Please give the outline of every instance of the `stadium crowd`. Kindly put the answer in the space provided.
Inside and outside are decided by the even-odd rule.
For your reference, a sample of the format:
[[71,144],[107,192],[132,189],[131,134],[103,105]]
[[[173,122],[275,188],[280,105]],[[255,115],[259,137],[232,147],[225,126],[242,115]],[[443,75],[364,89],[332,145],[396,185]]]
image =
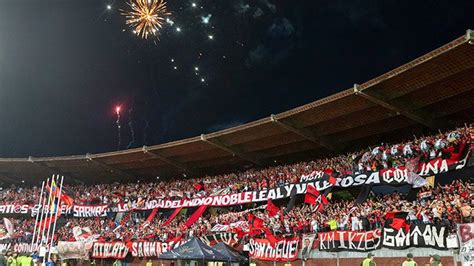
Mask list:
[[[473,214],[471,207],[474,203],[474,188],[468,183],[457,180],[450,184],[433,188],[428,187],[421,189],[415,201],[407,201],[403,195],[396,193],[380,196],[373,195],[360,205],[355,204],[355,200],[333,200],[326,206],[324,211],[315,211],[311,205],[299,204],[290,211],[284,214],[284,218],[279,217],[281,213],[274,217],[268,217],[265,208],[258,208],[250,213],[263,220],[264,225],[276,235],[294,235],[335,230],[365,231],[383,227],[386,220],[386,214],[390,212],[406,212],[408,223],[416,224],[423,223],[431,223],[445,225],[455,230],[455,223],[462,223],[471,222]],[[179,215],[167,226],[162,225],[168,217],[163,214],[157,217],[150,222],[146,222],[147,213],[137,212],[123,218],[119,221],[114,217],[88,218],[68,218],[58,232],[57,236],[58,240],[75,241],[79,235],[73,230],[76,226],[82,229],[88,228],[84,233],[94,236],[101,240],[111,241],[115,240],[128,241],[132,240],[165,241],[175,241],[193,236],[201,236],[214,233],[212,229],[217,225],[224,225],[227,231],[234,232],[236,228],[248,228],[247,211],[230,211],[221,212],[216,210],[207,212],[192,226],[183,230],[187,215]],[[30,219],[11,219],[15,226],[14,241],[23,242],[29,241],[34,227],[34,221]]]
[[[209,177],[145,183],[80,185],[68,186],[65,190],[74,200],[74,204],[106,204],[129,203],[133,201],[160,198],[171,199],[200,197],[206,195],[215,195],[277,187],[290,183],[299,183],[301,176],[311,175],[318,171],[331,171],[340,174],[347,174],[384,169],[405,165],[414,160],[424,162],[436,158],[459,160],[471,141],[470,129],[459,128],[448,132],[420,138],[393,145],[386,143],[360,151],[329,158],[259,169],[253,169],[241,172]],[[258,208],[251,213],[263,220],[264,225],[278,235],[291,235],[332,230],[369,230],[382,227],[386,219],[386,214],[392,212],[406,212],[409,223],[431,223],[447,225],[453,228],[457,222],[471,222],[474,191],[469,183],[456,180],[445,186],[425,187],[420,190],[415,200],[408,201],[403,194],[371,195],[363,204],[356,204],[354,199],[334,199],[321,211],[316,211],[310,206],[299,202],[292,210],[284,210],[274,217],[268,217],[264,208]],[[78,237],[73,228],[89,228],[86,233],[104,240],[147,240],[174,241],[191,236],[201,236],[211,233],[216,225],[225,225],[228,231],[232,231],[247,227],[247,211],[240,206],[226,208],[211,208],[189,228],[183,228],[187,215],[178,215],[168,226],[163,226],[171,212],[161,212],[150,222],[145,221],[150,212],[140,211],[121,214],[121,217],[111,216],[96,218],[64,218],[64,224],[58,228],[57,239],[73,241]],[[0,203],[33,205],[37,203],[40,192],[38,187],[26,188],[13,186],[9,188],[3,188],[0,194]],[[10,241],[26,242],[30,239],[35,225],[33,218],[10,218],[16,230]],[[258,206],[246,206],[246,208],[254,208]]]
[[[414,139],[403,143],[393,144],[385,143],[359,151],[333,157],[285,165],[279,165],[261,169],[253,169],[229,174],[188,179],[184,178],[148,183],[142,182],[124,184],[114,183],[110,184],[80,185],[67,186],[68,192],[77,204],[96,204],[101,203],[106,204],[135,201],[139,199],[164,198],[192,198],[207,195],[214,195],[278,187],[290,183],[298,183],[301,176],[311,175],[317,171],[324,171],[328,169],[340,174],[348,174],[392,168],[403,165],[415,158],[421,162],[426,162],[432,159],[440,157],[446,159],[459,160],[462,153],[471,141],[471,133],[469,128],[459,128],[443,133]],[[26,188],[13,186],[9,188],[3,188],[0,194],[0,202],[27,204],[36,204],[41,191],[38,187]],[[195,189],[198,184],[202,185],[204,189]]]

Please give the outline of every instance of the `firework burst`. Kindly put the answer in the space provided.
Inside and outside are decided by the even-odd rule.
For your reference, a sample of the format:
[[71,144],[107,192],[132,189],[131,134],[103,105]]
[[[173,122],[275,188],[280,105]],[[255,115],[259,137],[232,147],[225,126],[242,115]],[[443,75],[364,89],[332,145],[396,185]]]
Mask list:
[[163,26],[166,20],[166,17],[172,14],[167,11],[166,2],[163,0],[131,0],[126,3],[130,9],[122,12],[126,19],[126,24],[130,26],[135,34],[140,37],[146,39],[151,36],[155,36],[158,37],[159,31]]

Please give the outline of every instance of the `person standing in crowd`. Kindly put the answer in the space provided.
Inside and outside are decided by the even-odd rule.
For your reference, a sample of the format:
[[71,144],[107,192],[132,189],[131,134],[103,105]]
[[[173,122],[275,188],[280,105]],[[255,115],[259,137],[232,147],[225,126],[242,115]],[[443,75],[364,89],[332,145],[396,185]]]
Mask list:
[[357,215],[358,214],[354,214],[351,218],[352,226],[352,231],[359,231],[360,227],[359,229],[359,219]]
[[18,266],[23,266],[23,263],[24,257],[23,253],[20,253],[16,259],[16,262]]
[[418,264],[414,261],[414,257],[412,253],[408,253],[406,257],[406,259],[403,263],[402,266],[417,266]]
[[36,251],[32,253],[31,256],[33,264],[34,265],[36,265],[38,260],[38,255],[37,251]]
[[462,218],[462,222],[465,223],[470,223],[472,220],[472,209],[467,202],[462,202],[464,203],[460,204],[459,209],[461,213]]
[[52,259],[53,258],[49,258],[45,265],[46,266],[55,266],[55,264]]
[[6,266],[6,259],[4,255],[4,254],[3,250],[1,253],[0,251],[0,266]]
[[431,255],[430,254],[430,259],[429,266],[442,266],[441,259],[441,257],[439,255],[435,254]]
[[118,259],[116,259],[113,264],[113,266],[121,266],[121,261]]
[[32,266],[34,265],[33,258],[25,252],[24,255],[24,257],[22,261],[22,264],[19,264],[19,266]]
[[366,258],[362,261],[361,266],[376,266],[376,264],[374,260],[374,255],[373,253],[369,253]]
[[9,256],[7,253],[8,258],[7,259],[7,266],[17,266],[17,254],[14,252],[10,252]]
[[0,252],[0,266],[3,266],[7,265],[7,260],[5,258],[4,251]]
[[146,266],[152,266],[153,264],[152,259],[148,259],[147,263],[146,261]]
[[17,261],[17,265],[20,266],[32,266],[33,264],[32,259],[27,253],[23,252],[18,256]]

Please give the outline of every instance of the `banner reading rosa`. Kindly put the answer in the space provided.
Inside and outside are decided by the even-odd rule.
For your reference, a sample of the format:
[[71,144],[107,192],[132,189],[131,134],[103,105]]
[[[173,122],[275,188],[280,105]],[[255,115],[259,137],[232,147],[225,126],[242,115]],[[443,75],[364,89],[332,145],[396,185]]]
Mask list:
[[295,237],[295,238],[282,239],[276,243],[274,249],[267,239],[249,239],[249,256],[255,259],[263,260],[280,261],[293,261],[297,259],[298,253],[299,242],[299,238]]
[[411,225],[409,233],[406,233],[403,229],[397,230],[393,228],[385,227],[383,233],[383,246],[388,248],[397,249],[403,249],[413,247],[430,247],[438,249],[448,249],[447,240],[449,231],[447,227],[438,225],[426,224],[422,224],[418,225]]
[[361,251],[367,251],[376,249],[380,248],[382,241],[382,230],[377,229],[370,231],[363,232],[347,231],[335,231],[320,233],[318,233],[319,245],[319,250],[324,251],[338,251],[342,250]]

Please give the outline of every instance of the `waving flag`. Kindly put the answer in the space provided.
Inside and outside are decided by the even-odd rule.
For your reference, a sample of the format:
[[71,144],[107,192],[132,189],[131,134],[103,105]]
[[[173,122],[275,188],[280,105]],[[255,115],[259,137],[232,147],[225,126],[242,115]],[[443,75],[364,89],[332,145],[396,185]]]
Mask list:
[[268,215],[269,217],[273,217],[277,215],[279,211],[279,209],[276,205],[272,203],[271,199],[268,199],[267,202],[267,209]]
[[320,194],[318,190],[313,186],[308,184],[305,196],[304,202],[309,204],[311,205],[315,205],[317,202],[317,198],[318,198]]

